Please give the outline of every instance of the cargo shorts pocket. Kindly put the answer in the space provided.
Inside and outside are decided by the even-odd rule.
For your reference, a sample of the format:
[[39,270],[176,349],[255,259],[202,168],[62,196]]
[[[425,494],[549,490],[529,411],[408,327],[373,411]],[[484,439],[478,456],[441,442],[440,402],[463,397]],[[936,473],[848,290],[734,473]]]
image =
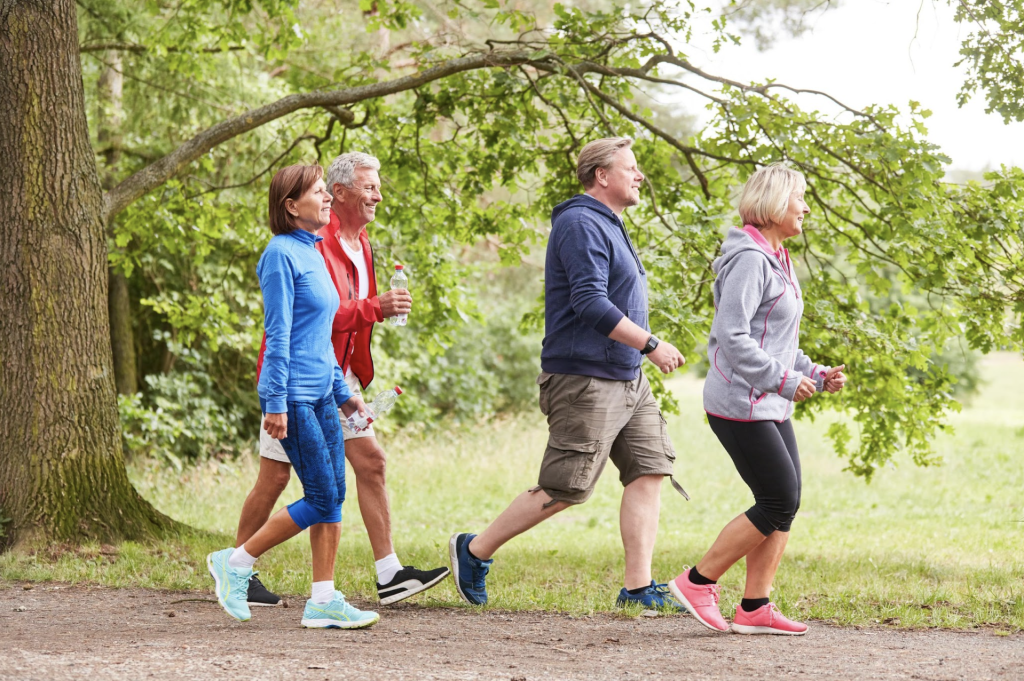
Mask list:
[[539,390],[539,407],[542,414],[546,416],[550,414],[550,385],[553,374],[545,372],[542,372],[536,380]]
[[599,440],[590,440],[558,434],[550,434],[548,444],[541,466],[538,484],[546,490],[569,492],[586,492],[593,488],[596,482],[595,476],[600,445]]

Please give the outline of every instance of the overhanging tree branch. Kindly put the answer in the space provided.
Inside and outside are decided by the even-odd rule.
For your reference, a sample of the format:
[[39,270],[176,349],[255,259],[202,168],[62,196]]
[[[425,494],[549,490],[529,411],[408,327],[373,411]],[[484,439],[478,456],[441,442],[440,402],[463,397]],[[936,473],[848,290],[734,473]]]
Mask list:
[[345,106],[410,90],[447,77],[468,71],[498,67],[506,67],[539,62],[530,53],[514,51],[503,53],[490,53],[456,58],[420,72],[395,79],[336,91],[315,92],[292,95],[219,123],[192,138],[164,157],[127,178],[104,195],[103,217],[108,222],[139,197],[175,176],[186,166],[220,144],[298,110],[316,107],[324,108]]

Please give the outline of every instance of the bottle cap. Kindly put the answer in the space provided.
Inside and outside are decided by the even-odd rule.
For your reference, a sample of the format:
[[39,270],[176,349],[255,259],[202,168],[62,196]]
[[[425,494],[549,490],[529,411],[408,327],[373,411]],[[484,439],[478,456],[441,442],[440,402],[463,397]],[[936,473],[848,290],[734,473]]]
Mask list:
[[395,266],[395,270],[399,270],[399,271],[404,269],[404,266],[400,264],[396,264]]
[[395,387],[395,391],[397,395],[401,395],[403,391],[402,390],[400,387],[396,386]]

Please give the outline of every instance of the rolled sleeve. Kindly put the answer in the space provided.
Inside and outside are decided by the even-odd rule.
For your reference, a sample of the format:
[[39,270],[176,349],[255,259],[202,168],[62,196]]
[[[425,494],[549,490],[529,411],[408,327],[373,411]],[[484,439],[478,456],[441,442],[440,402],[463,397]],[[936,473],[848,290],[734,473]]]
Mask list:
[[609,254],[611,247],[597,229],[582,220],[570,225],[558,246],[558,256],[566,272],[570,290],[570,304],[576,316],[583,322],[603,335],[608,336],[625,315],[608,297]]

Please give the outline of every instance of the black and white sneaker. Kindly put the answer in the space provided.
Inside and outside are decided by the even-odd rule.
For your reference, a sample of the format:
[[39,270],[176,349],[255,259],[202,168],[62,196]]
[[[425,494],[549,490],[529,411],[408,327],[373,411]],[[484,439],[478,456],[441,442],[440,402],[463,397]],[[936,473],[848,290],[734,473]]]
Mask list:
[[254,572],[249,581],[248,588],[247,601],[249,606],[262,606],[271,607],[281,605],[281,598],[267,589],[258,578],[257,573]]
[[394,578],[386,585],[377,584],[378,593],[381,605],[387,605],[395,603],[433,587],[449,575],[449,569],[445,567],[424,571],[411,566],[405,566],[396,573]]

